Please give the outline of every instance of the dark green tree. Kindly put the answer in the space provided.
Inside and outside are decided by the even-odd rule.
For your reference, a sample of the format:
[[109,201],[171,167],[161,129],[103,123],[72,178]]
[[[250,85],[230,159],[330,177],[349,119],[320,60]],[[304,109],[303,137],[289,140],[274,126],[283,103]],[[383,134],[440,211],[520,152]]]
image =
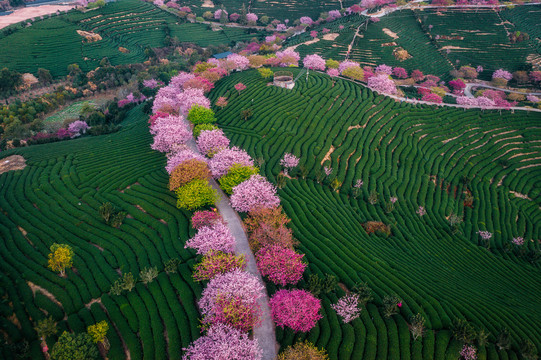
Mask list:
[[93,360],[98,358],[98,350],[96,346],[92,341],[92,338],[87,333],[73,334],[65,331],[60,337],[57,342],[53,347],[51,353],[51,360]]

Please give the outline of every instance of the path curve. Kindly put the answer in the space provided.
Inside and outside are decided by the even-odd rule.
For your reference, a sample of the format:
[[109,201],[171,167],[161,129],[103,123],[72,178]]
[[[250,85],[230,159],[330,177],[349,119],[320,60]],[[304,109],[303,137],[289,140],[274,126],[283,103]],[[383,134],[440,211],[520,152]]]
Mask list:
[[[218,192],[220,199],[216,206],[235,239],[235,255],[244,255],[247,261],[247,266],[246,271],[257,277],[263,285],[265,284],[257,267],[255,258],[250,248],[248,240],[241,220],[238,214],[232,207],[230,203],[229,198],[221,189],[213,178],[210,182],[211,186]],[[262,360],[274,360],[277,356],[277,347],[275,331],[275,326],[271,316],[268,294],[265,287],[264,296],[257,301],[262,310],[262,320],[260,325],[253,329],[254,338],[257,339],[263,354]],[[194,152],[199,153],[193,136],[187,145]],[[187,123],[187,120],[183,120]]]
[[[355,83],[367,88],[381,95],[386,96],[392,98],[401,102],[405,102],[413,104],[422,104],[434,106],[443,106],[459,108],[468,109],[496,110],[513,110],[526,111],[541,112],[541,109],[538,109],[530,107],[512,107],[508,108],[494,107],[485,107],[483,108],[475,106],[467,106],[455,104],[441,103],[439,104],[431,102],[407,98],[389,94],[381,93],[371,88],[365,84],[342,76],[337,76],[337,78]],[[321,74],[326,74],[325,72],[319,71],[315,71]]]

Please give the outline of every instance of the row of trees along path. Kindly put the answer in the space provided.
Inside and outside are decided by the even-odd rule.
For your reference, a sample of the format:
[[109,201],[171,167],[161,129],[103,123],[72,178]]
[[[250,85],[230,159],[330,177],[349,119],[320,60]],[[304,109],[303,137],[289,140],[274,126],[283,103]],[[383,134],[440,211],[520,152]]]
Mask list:
[[[228,196],[223,192],[215,180],[210,180],[211,186],[218,191],[220,199],[216,206],[227,225],[231,233],[235,239],[235,255],[244,255],[247,261],[246,271],[254,275],[264,284],[263,280],[256,264],[255,258],[252,252],[240,217],[230,204]],[[259,326],[255,327],[253,330],[254,337],[258,342],[263,354],[263,360],[274,360],[277,355],[277,347],[275,332],[275,326],[271,316],[269,303],[269,299],[266,289],[263,297],[259,298],[258,303],[262,310],[262,320]],[[193,136],[188,143],[189,148],[198,154],[199,152]]]

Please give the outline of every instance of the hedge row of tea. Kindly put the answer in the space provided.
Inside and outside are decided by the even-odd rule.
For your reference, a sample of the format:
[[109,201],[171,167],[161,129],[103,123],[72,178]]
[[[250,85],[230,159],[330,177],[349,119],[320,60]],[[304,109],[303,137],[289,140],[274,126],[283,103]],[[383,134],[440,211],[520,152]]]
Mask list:
[[[306,335],[278,331],[278,341],[285,346],[305,337],[328,350],[331,359],[373,359],[396,358],[428,359],[456,358],[462,345],[452,338],[450,329],[453,319],[464,318],[491,332],[490,344],[479,349],[479,359],[517,359],[516,351],[497,351],[494,342],[502,326],[510,329],[515,343],[528,338],[536,344],[541,344],[541,313],[536,305],[541,287],[539,264],[531,264],[513,252],[505,252],[503,245],[516,236],[524,236],[528,250],[538,252],[541,229],[539,189],[535,182],[539,179],[540,133],[535,124],[541,120],[539,114],[484,112],[399,104],[350,82],[339,80],[334,86],[327,76],[311,72],[307,83],[302,75],[292,91],[270,86],[253,70],[221,79],[210,95],[213,102],[220,96],[228,96],[229,104],[222,110],[216,109],[219,123],[233,143],[246,149],[252,157],[265,159],[260,171],[270,179],[276,179],[281,169],[279,162],[285,152],[300,156],[300,165],[308,171],[304,181],[298,170],[280,192],[282,202],[310,266],[310,273],[336,275],[344,286],[351,290],[356,282],[365,281],[375,290],[375,300],[351,324],[342,324],[330,306],[341,294],[323,296],[325,312],[317,327]],[[408,331],[409,316],[419,312],[426,317],[428,330],[422,341],[413,342]],[[379,310],[383,296],[395,294],[404,301],[400,314],[385,320]],[[369,220],[381,221],[392,226],[392,236],[368,235],[360,225]],[[478,229],[494,232],[490,251],[478,244]],[[452,213],[464,217],[459,233],[453,234],[446,218]],[[358,178],[364,181],[359,198],[351,196],[352,186]],[[373,189],[379,193],[378,203],[372,206],[366,199]],[[469,191],[474,196],[473,207],[464,207],[464,194]],[[398,198],[394,211],[386,212],[386,204],[393,195]],[[246,122],[239,113],[246,108],[252,108],[253,117]],[[233,87],[239,81],[248,86],[239,97]],[[343,185],[334,192],[329,184],[335,178]],[[428,215],[420,217],[416,212],[419,206],[425,206]],[[323,166],[332,168],[332,175],[324,177]],[[511,190],[524,198],[515,197]]]
[[[188,42],[203,46],[227,44],[237,41],[247,41],[259,34],[252,34],[240,28],[225,28],[221,31],[212,31],[204,24],[183,23],[181,19],[148,3],[137,0],[124,0],[108,3],[105,7],[84,13],[74,10],[64,15],[54,16],[50,19],[38,20],[32,25],[7,36],[0,36],[0,46],[4,49],[0,53],[0,64],[16,71],[36,73],[38,68],[47,68],[54,77],[67,75],[68,64],[78,63],[83,71],[89,71],[97,67],[101,59],[108,57],[112,65],[126,64],[144,62],[147,58],[143,52],[146,47],[165,47],[166,36],[176,37],[182,42]],[[76,30],[92,31],[100,35],[102,40],[91,42],[85,42],[83,37],[78,34]],[[121,47],[126,48],[128,52],[118,51]]]
[[[180,359],[182,348],[199,336],[198,318],[195,300],[202,290],[191,278],[194,253],[183,248],[185,242],[190,236],[189,214],[176,210],[174,197],[167,191],[168,176],[163,170],[164,158],[149,148],[150,137],[145,118],[139,107],[132,110],[122,130],[116,134],[79,139],[16,150],[27,159],[28,166],[23,171],[13,171],[0,175],[0,221],[2,286],[9,298],[2,305],[2,326],[11,341],[19,342],[24,338],[31,343],[32,359],[42,358],[38,340],[33,329],[34,323],[50,314],[58,321],[59,335],[65,330],[84,332],[87,326],[105,319],[111,325],[107,336],[111,344],[108,359],[125,359],[127,350],[132,359]],[[165,262],[173,258],[181,259],[177,273],[168,275],[162,272],[148,287],[139,282],[132,291],[119,296],[109,295],[109,289],[122,273],[131,272],[136,278],[142,268],[155,266],[162,271]],[[66,279],[47,269],[47,255],[53,242],[69,244],[75,251],[74,268],[68,269]],[[105,201],[129,214],[119,229],[106,225],[97,212]],[[3,346],[0,358],[11,359],[16,355]],[[53,295],[56,302],[45,296],[45,290]],[[30,284],[35,284],[38,288],[33,296]]]

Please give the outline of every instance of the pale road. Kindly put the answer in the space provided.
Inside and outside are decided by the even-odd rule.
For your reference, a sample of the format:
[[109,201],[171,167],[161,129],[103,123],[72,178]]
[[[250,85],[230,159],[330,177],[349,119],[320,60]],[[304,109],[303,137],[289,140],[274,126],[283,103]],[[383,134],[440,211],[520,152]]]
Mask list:
[[[211,180],[211,186],[218,192],[220,199],[216,206],[219,212],[225,221],[231,233],[235,239],[235,253],[239,255],[243,254],[247,261],[247,266],[246,271],[257,277],[262,284],[265,284],[257,267],[255,258],[250,248],[246,234],[241,220],[238,214],[232,207],[228,197],[220,188],[215,180]],[[258,301],[262,311],[262,320],[260,325],[253,330],[254,337],[258,342],[263,354],[262,360],[274,360],[277,356],[277,347],[275,332],[275,326],[271,316],[268,295],[265,288],[264,295]],[[188,143],[188,147],[195,152],[199,153],[193,136]]]

